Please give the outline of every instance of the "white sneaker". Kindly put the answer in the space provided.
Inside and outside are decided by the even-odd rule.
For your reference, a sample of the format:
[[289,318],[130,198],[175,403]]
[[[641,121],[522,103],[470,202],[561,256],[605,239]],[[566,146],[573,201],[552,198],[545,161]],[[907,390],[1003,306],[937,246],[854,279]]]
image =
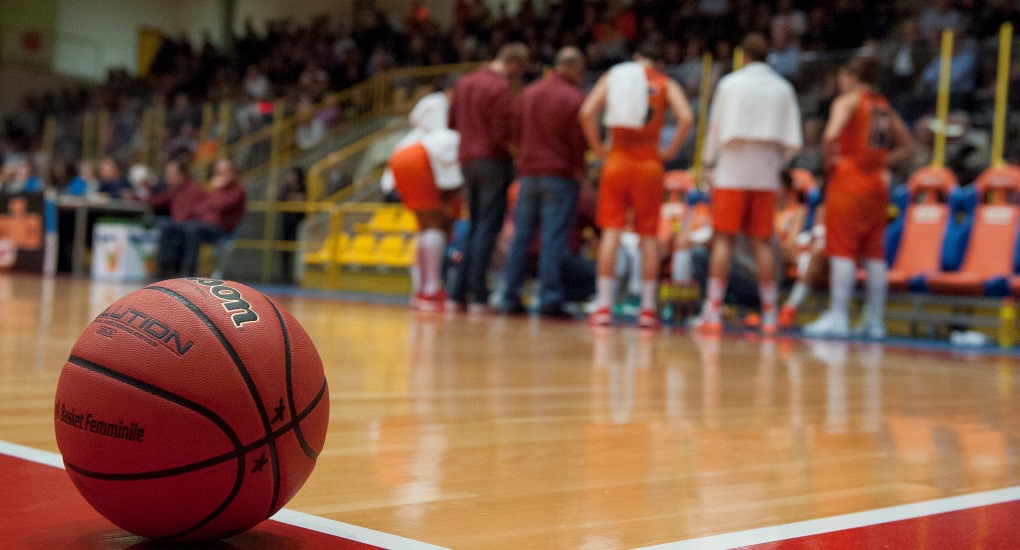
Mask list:
[[853,328],[853,337],[871,340],[884,340],[886,333],[884,325],[881,321],[866,319]]
[[832,311],[828,311],[819,318],[803,328],[802,333],[807,336],[814,337],[847,338],[850,334],[848,317],[844,314],[840,314]]

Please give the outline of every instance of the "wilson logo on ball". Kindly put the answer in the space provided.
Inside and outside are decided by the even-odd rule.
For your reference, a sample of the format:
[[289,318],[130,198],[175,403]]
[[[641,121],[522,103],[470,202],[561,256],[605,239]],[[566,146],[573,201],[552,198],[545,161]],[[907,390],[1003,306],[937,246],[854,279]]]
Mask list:
[[234,325],[239,328],[248,323],[259,321],[259,315],[251,309],[251,304],[245,300],[240,292],[232,287],[227,286],[223,280],[192,277],[187,279],[208,288],[212,296],[222,301],[224,309],[231,314],[231,319]]
[[168,322],[164,322],[138,309],[119,306],[111,306],[97,316],[96,322],[105,326],[98,327],[98,332],[101,336],[112,337],[118,329],[125,330],[147,341],[161,344],[180,356],[185,355],[195,343],[190,340],[185,341],[180,332],[173,328]]

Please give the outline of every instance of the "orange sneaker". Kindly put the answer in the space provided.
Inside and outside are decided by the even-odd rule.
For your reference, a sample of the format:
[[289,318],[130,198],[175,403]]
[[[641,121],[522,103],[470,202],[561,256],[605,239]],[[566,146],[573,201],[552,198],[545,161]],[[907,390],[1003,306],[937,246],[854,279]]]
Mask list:
[[655,311],[651,310],[641,310],[637,319],[637,323],[639,328],[651,330],[658,330],[660,327],[660,321]]
[[589,326],[600,327],[610,326],[612,323],[612,314],[609,308],[606,307],[602,307],[591,313],[588,319]]
[[415,295],[411,304],[412,309],[423,312],[443,312],[445,308],[446,294],[441,290],[436,293],[431,295],[419,294]]
[[750,328],[756,328],[762,325],[762,320],[761,316],[757,313],[752,312],[747,314],[744,318],[743,322],[745,327]]
[[785,330],[793,328],[796,321],[797,310],[794,306],[784,305],[780,310],[778,318],[779,327]]

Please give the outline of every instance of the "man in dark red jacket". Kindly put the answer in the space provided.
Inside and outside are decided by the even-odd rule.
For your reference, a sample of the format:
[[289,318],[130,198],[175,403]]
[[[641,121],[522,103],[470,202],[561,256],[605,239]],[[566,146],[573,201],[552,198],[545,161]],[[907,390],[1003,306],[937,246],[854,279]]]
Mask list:
[[570,317],[562,308],[564,289],[562,264],[568,253],[568,235],[577,205],[579,180],[583,177],[586,145],[578,120],[578,113],[585,94],[577,87],[585,69],[584,55],[577,48],[566,47],[557,54],[554,72],[545,78],[526,87],[522,94],[517,122],[520,126],[520,145],[517,169],[521,186],[515,214],[515,237],[510,247],[504,272],[506,286],[503,307],[505,313],[524,313],[525,309],[519,300],[524,281],[527,250],[536,229],[541,225],[541,244],[538,269],[540,287],[541,315],[548,317]]
[[461,135],[459,156],[465,180],[464,184],[471,223],[461,261],[450,297],[456,308],[484,309],[488,301],[487,275],[497,235],[502,225],[506,207],[506,192],[513,178],[513,169],[509,147],[512,139],[513,112],[514,96],[511,83],[520,79],[527,67],[530,56],[528,48],[521,43],[510,43],[501,48],[495,60],[460,79],[453,89],[449,117],[449,126]]
[[194,218],[183,224],[184,244],[180,265],[182,276],[195,276],[197,269],[199,250],[202,243],[218,243],[232,235],[243,217],[245,212],[246,193],[244,187],[237,178],[234,167],[229,160],[221,160],[216,163],[210,191],[202,202],[197,205]]
[[196,207],[204,201],[206,194],[199,183],[192,178],[185,165],[178,161],[172,160],[165,165],[164,172],[165,189],[151,196],[148,202],[157,214],[156,225],[160,230],[158,252],[160,275],[164,277],[174,276],[178,271],[184,244],[183,224],[194,218],[197,213]]

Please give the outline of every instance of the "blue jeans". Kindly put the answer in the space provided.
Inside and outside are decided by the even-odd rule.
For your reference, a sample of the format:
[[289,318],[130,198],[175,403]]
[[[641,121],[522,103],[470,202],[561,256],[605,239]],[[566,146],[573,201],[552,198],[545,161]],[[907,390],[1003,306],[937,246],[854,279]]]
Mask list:
[[497,236],[502,226],[505,213],[507,191],[513,176],[513,168],[510,162],[488,158],[471,160],[463,168],[470,220],[470,224],[460,265],[457,271],[452,291],[448,294],[452,300],[463,303],[487,303],[489,294],[488,283],[488,273]]
[[543,306],[559,305],[564,299],[563,263],[568,254],[568,235],[576,211],[579,193],[578,183],[571,179],[554,176],[526,176],[520,178],[520,189],[515,214],[514,239],[509,250],[504,273],[506,288],[504,299],[507,307],[520,301],[520,294],[526,278],[527,253],[535,231],[541,226],[541,243],[538,265],[538,276],[540,284],[539,298]]
[[180,225],[184,236],[184,245],[180,261],[181,275],[187,277],[196,275],[200,247],[202,243],[218,243],[228,235],[222,228],[215,225],[193,220],[184,223]]

